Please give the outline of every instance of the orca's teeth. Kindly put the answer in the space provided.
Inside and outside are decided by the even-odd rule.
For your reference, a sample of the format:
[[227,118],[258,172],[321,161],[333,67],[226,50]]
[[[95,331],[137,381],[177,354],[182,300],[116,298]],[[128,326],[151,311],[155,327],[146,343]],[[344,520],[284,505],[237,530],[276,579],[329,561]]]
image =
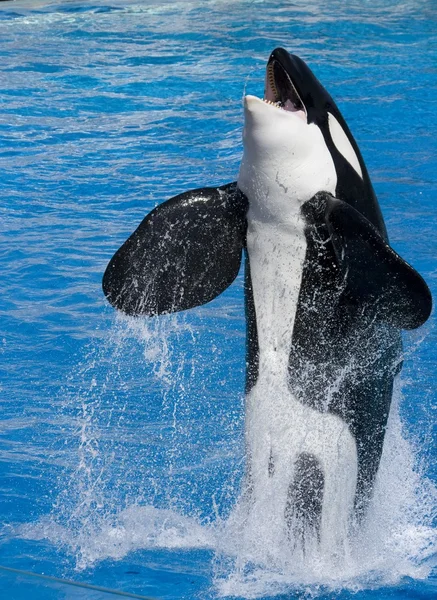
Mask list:
[[281,102],[280,101],[274,102],[264,98],[263,101],[268,104],[277,108],[282,109],[280,110],[285,110],[283,107]]
[[272,63],[267,66],[267,80],[269,84],[272,91],[276,98],[278,97],[278,91],[276,85],[274,73],[273,63]]
[[290,75],[280,61],[273,59],[267,66],[265,82],[265,101],[288,112],[304,112],[306,116],[306,109],[299,95]]

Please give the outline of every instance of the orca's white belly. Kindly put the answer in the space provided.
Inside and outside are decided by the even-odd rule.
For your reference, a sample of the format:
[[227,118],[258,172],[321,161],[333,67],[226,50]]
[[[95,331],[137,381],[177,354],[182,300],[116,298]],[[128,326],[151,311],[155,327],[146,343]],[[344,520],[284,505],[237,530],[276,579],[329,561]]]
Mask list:
[[256,383],[246,398],[246,437],[248,468],[250,475],[251,512],[257,523],[263,522],[270,528],[278,527],[283,530],[286,526],[285,514],[289,489],[294,479],[296,462],[302,454],[309,454],[318,462],[323,472],[324,480],[320,534],[321,550],[330,553],[342,553],[346,541],[349,517],[353,509],[357,475],[357,458],[356,443],[345,422],[334,414],[318,412],[293,397],[288,381],[293,376],[288,367],[294,325],[305,259],[306,245],[302,217],[298,214],[289,219],[287,224],[259,222],[251,219],[249,210],[247,242],[256,318],[259,352],[259,369]]

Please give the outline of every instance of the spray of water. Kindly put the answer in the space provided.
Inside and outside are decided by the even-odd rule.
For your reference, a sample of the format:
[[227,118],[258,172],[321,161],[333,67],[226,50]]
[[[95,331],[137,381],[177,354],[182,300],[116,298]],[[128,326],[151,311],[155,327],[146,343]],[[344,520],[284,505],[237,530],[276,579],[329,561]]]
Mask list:
[[404,577],[426,578],[435,563],[436,531],[432,526],[432,516],[436,503],[436,489],[416,468],[415,450],[405,437],[399,413],[399,403],[403,400],[399,382],[395,391],[387,432],[383,455],[366,521],[349,542],[348,551],[341,561],[333,564],[331,556],[325,556],[320,553],[317,546],[303,548],[294,543],[284,534],[282,539],[276,539],[274,544],[270,538],[274,527],[261,523],[261,527],[246,528],[244,507],[238,506],[229,520],[224,524],[220,538],[222,557],[216,561],[216,580],[218,588],[223,596],[238,595],[251,598],[284,593],[291,587],[305,589],[310,586],[316,596],[318,590],[349,588],[355,590],[382,585],[395,584]]
[[[185,473],[201,477],[192,459],[197,455],[184,456],[181,446],[189,437],[183,423],[200,398],[193,397],[193,389],[199,386],[195,364],[203,360],[195,350],[199,331],[183,317],[173,316],[148,321],[119,318],[105,343],[91,349],[72,377],[73,394],[66,400],[64,408],[73,420],[77,464],[69,481],[59,482],[60,493],[50,516],[36,525],[27,525],[20,534],[28,538],[46,538],[75,552],[77,568],[82,569],[106,558],[121,559],[134,550],[145,548],[208,548],[214,551],[214,579],[218,595],[253,598],[284,593],[290,589],[311,589],[315,596],[320,590],[345,588],[358,589],[395,583],[404,577],[425,578],[434,566],[436,537],[432,522],[437,497],[436,490],[417,468],[417,450],[404,434],[399,408],[402,401],[402,386],[397,382],[386,435],[384,450],[367,518],[350,541],[346,555],[338,563],[320,553],[317,544],[303,546],[291,539],[282,523],[255,522],[249,518],[248,499],[240,494],[242,469],[237,470],[227,497],[232,510],[223,514],[214,489],[210,489],[210,515],[202,514],[182,499],[191,492],[182,482]],[[243,456],[242,443],[230,449]],[[154,414],[145,424],[140,421],[151,410]],[[186,358],[187,344],[191,346],[190,360]],[[208,454],[201,468],[208,470]],[[231,433],[241,438],[241,429]],[[142,378],[138,372],[138,364],[142,365]],[[147,436],[155,437],[145,445]]]

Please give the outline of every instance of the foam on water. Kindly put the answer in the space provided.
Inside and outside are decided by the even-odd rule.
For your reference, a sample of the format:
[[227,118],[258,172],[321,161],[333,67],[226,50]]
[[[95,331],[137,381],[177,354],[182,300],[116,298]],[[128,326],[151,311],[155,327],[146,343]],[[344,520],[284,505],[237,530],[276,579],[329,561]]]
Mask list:
[[[196,340],[196,329],[179,315],[147,321],[119,318],[108,340],[91,359],[89,355],[72,379],[88,383],[88,389],[82,388],[82,410],[77,419],[78,465],[70,481],[61,492],[51,515],[37,523],[19,527],[19,536],[28,539],[47,539],[75,554],[77,570],[85,569],[107,558],[119,560],[138,549],[208,549],[213,552],[214,581],[218,595],[253,598],[284,593],[291,589],[310,589],[313,596],[324,590],[347,588],[355,590],[395,584],[405,577],[426,578],[436,563],[435,551],[437,534],[431,522],[437,498],[436,488],[417,471],[415,447],[405,438],[399,412],[402,395],[399,382],[396,388],[388,425],[383,454],[367,519],[350,541],[347,555],[340,560],[321,555],[317,546],[302,548],[287,535],[283,523],[266,523],[261,517],[258,522],[248,519],[248,508],[244,498],[238,499],[241,479],[236,475],[233,492],[234,505],[229,515],[222,516],[217,505],[207,518],[181,506],[181,496],[187,491],[169,483],[164,495],[137,492],[154,480],[156,487],[166,487],[165,479],[184,467],[180,457],[167,436],[169,458],[163,470],[150,452],[149,458],[140,455],[144,470],[138,470],[139,459],[132,470],[129,456],[123,456],[120,469],[113,454],[124,450],[116,440],[105,445],[106,410],[103,399],[116,375],[131,398],[133,391],[123,366],[128,349],[141,350],[150,385],[158,384],[161,390],[161,436],[168,425],[176,431],[178,424],[178,402],[168,398],[177,390],[179,402],[184,403],[184,382],[196,375],[193,363],[186,371],[185,356],[176,350],[184,339]],[[93,375],[93,370],[101,371],[102,363],[106,364],[107,376],[99,383]],[[112,432],[122,439],[125,433],[120,415]],[[140,443],[142,435],[147,435],[148,429],[138,432],[134,442]],[[110,482],[115,470],[117,480],[115,490]],[[116,489],[121,487],[127,492],[123,499]],[[129,489],[128,481],[136,479],[136,485]],[[121,415],[126,409],[124,400]]]

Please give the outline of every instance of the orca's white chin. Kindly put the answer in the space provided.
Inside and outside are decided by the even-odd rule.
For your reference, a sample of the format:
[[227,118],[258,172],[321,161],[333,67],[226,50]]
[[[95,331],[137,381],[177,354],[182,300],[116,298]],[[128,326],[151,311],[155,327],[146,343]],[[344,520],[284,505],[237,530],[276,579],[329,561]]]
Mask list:
[[278,222],[288,222],[290,211],[295,212],[303,203],[311,198],[321,189],[335,195],[337,178],[332,157],[326,145],[320,128],[314,123],[307,123],[304,111],[289,112],[255,96],[249,95],[245,97],[245,125],[243,133],[244,152],[238,179],[238,187],[247,197],[253,214],[267,213]]

